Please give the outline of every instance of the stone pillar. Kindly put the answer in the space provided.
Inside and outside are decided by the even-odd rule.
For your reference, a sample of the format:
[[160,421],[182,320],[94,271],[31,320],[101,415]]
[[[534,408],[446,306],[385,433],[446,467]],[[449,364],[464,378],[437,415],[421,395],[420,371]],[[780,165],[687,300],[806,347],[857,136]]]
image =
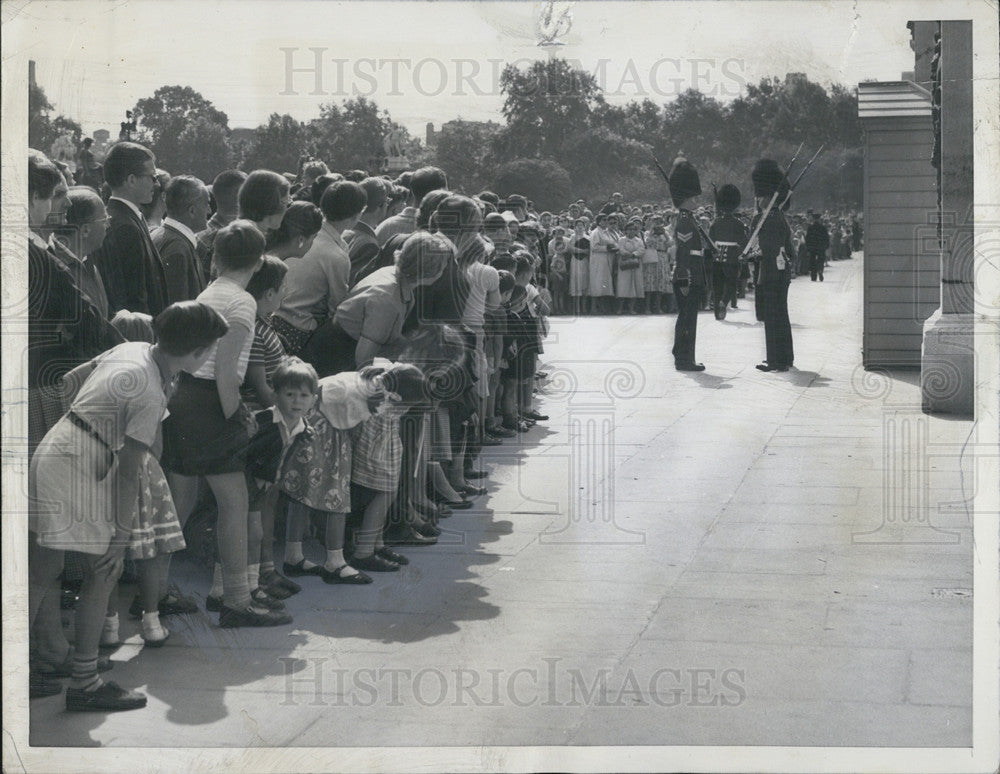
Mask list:
[[935,44],[934,37],[937,31],[938,23],[930,21],[912,21],[907,24],[911,31],[911,48],[914,52],[915,58],[915,65],[913,73],[913,81],[928,91],[931,91],[931,61],[935,51]]
[[924,411],[972,416],[974,408],[974,329],[973,172],[973,130],[972,23],[968,21],[938,22],[939,46],[931,66],[932,93],[940,108],[938,176],[941,265],[941,306],[924,324],[921,374],[922,400]]

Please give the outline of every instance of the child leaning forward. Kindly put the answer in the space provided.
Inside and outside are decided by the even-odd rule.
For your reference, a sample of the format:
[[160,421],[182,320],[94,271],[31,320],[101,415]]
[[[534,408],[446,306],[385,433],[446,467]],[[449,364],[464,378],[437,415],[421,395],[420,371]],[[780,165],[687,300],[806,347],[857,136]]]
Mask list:
[[125,552],[132,541],[138,507],[140,471],[154,445],[178,374],[197,370],[228,327],[223,318],[208,306],[193,301],[168,306],[154,321],[157,343],[131,342],[117,346],[81,368],[92,368],[67,413],[45,436],[31,461],[29,480],[32,506],[29,510],[30,551],[29,555],[31,624],[40,623],[39,617],[58,615],[59,577],[67,549],[81,553],[84,576],[75,616],[75,644],[65,708],[70,711],[116,711],[145,707],[147,697],[123,689],[113,682],[104,683],[98,673],[98,650],[108,600],[122,571]]

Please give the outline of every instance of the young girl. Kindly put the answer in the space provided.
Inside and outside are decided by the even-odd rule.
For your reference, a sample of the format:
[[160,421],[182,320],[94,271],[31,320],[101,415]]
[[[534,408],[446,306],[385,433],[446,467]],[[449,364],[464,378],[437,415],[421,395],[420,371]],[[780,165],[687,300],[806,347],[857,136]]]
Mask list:
[[[204,304],[186,302],[169,306],[154,320],[158,343],[133,342],[121,344],[71,373],[73,380],[85,379],[67,414],[47,433],[31,462],[29,485],[34,506],[29,513],[29,529],[33,536],[29,564],[33,598],[58,590],[65,550],[81,553],[84,578],[75,615],[75,649],[72,662],[72,681],[65,697],[68,711],[116,711],[144,707],[146,696],[124,690],[113,682],[103,683],[98,674],[98,648],[108,600],[122,571],[124,554],[134,537],[140,490],[140,473],[144,466],[159,471],[152,453],[177,375],[199,369],[228,327],[220,315]],[[177,522],[175,513],[163,513],[162,523]],[[32,604],[32,618],[39,611]]]
[[410,407],[426,402],[429,389],[426,379],[419,368],[410,364],[387,364],[386,368],[374,366],[362,370],[357,376],[364,392],[369,392],[368,407],[372,415],[351,432],[353,443],[351,493],[352,511],[362,514],[361,528],[355,533],[356,544],[351,561],[353,568],[376,572],[397,571],[399,567],[408,563],[408,559],[385,546],[382,532],[385,525],[389,506],[397,492],[401,473],[402,447],[398,420]]
[[[376,386],[356,372],[343,372],[318,380],[318,398],[305,418],[312,432],[309,441],[299,446],[287,459],[280,484],[286,507],[286,538],[283,571],[289,577],[318,576],[327,584],[365,584],[373,582],[371,578],[347,564],[343,550],[347,515],[351,509],[352,444],[348,431],[370,416],[368,401],[377,391]],[[318,566],[304,558],[302,545],[304,533],[315,515],[325,518],[326,562]]]
[[256,302],[244,289],[261,264],[265,241],[262,232],[248,220],[237,220],[219,230],[214,243],[214,262],[219,275],[196,299],[216,309],[229,323],[229,332],[213,348],[204,365],[192,374],[183,374],[170,405],[170,415],[164,424],[164,465],[182,524],[191,513],[197,490],[197,477],[205,476],[218,505],[218,549],[222,567],[223,601],[219,619],[220,627],[271,626],[291,623],[291,616],[252,604],[248,579],[248,493],[245,475],[248,442],[256,430],[252,414],[238,392],[247,369],[256,315]]

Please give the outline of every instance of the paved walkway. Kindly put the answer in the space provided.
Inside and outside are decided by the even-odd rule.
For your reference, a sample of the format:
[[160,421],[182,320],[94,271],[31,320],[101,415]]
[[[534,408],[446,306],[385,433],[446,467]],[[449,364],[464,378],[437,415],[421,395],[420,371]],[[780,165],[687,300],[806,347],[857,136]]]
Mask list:
[[[149,694],[147,710],[113,715],[66,715],[62,697],[32,701],[33,745],[239,746],[560,745],[755,745],[964,746],[971,744],[972,564],[971,520],[964,503],[974,492],[971,461],[962,451],[973,424],[921,415],[916,373],[886,378],[860,371],[861,257],[831,265],[822,284],[799,277],[790,289],[797,369],[785,374],[759,373],[764,337],[749,299],[723,323],[701,315],[697,354],[709,369],[698,375],[676,373],[670,360],[673,317],[555,319],[543,358],[552,374],[540,404],[552,418],[522,440],[489,450],[490,493],[479,510],[454,514],[438,547],[409,550],[412,565],[367,587],[327,587],[317,579],[290,602],[294,626],[270,630],[221,630],[208,614],[168,620],[174,635],[163,649],[143,651],[132,621],[122,634],[132,641],[116,654],[115,680]],[[201,569],[179,561],[181,588],[201,599],[209,580]]]

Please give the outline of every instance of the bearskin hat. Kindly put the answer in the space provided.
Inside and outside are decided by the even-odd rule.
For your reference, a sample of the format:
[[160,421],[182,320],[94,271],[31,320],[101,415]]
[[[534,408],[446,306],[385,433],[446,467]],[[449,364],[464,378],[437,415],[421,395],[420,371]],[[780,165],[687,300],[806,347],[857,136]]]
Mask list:
[[756,197],[770,197],[779,192],[779,200],[787,195],[790,187],[786,176],[775,161],[770,159],[761,159],[754,166],[751,176]]
[[718,212],[733,212],[738,208],[741,202],[741,194],[739,190],[735,185],[727,183],[720,187],[716,193],[715,201]]
[[679,206],[684,200],[700,195],[702,191],[698,174],[694,167],[682,156],[678,156],[674,162],[668,177],[668,182],[671,198],[675,206]]

